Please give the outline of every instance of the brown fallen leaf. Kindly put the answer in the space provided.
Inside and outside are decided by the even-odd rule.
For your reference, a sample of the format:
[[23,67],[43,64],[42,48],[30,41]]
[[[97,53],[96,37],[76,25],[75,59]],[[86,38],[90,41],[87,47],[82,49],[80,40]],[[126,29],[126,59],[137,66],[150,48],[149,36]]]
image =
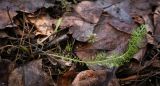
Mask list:
[[5,31],[0,31],[0,38],[1,38],[5,39],[3,38],[13,40],[17,40],[17,38],[12,37],[8,35]]
[[73,26],[69,29],[69,33],[72,34],[72,37],[79,41],[84,42],[88,41],[93,34],[94,26],[93,24],[90,24],[86,22],[81,21],[76,23],[78,24]]
[[[78,47],[75,52],[76,52],[77,56],[81,59],[83,60],[90,59],[88,58],[92,56],[93,55],[89,56],[91,53],[94,50],[102,50],[107,51],[114,53],[115,53],[119,54],[124,52],[126,50],[129,38],[130,38],[130,35],[123,32],[119,31],[114,28],[109,24],[108,23],[108,19],[107,17],[103,17],[95,28],[94,30],[94,34],[96,34],[95,40],[96,41],[92,43],[87,45],[81,46]],[[85,53],[86,51],[87,50],[92,50],[92,51],[88,52],[89,53]],[[93,52],[95,53],[92,53],[94,55],[96,54],[95,51]]]
[[38,35],[43,35],[48,36],[52,34],[53,32],[52,24],[54,24],[55,20],[56,19],[52,19],[49,15],[43,15],[38,18],[37,17],[33,18],[29,18],[30,22],[34,24],[36,28],[35,34]]
[[[150,6],[149,0],[137,0],[135,1],[136,0],[131,0],[131,5],[130,3],[131,9],[131,10],[130,14],[133,15],[141,15],[141,16],[151,13],[152,11],[151,4]],[[151,1],[153,0],[150,0]]]
[[37,1],[33,0],[22,0],[24,1],[18,0],[13,0],[15,1],[11,0],[1,0],[0,3],[0,29],[4,29],[4,27],[5,27],[9,24],[13,22],[11,22],[13,17],[16,15],[16,11],[18,11],[31,12],[31,13],[35,11],[40,8],[45,7],[53,6],[52,2],[51,2],[48,0],[46,1],[48,2],[46,2],[42,0],[35,0]]
[[[10,14],[8,14],[7,9],[3,9],[2,11],[0,8],[0,29],[3,29],[7,26],[11,24],[12,20],[11,18],[10,20],[10,16],[12,18],[17,14],[15,12],[11,12],[9,11]],[[0,3],[0,5],[1,5],[1,4]]]
[[155,67],[156,68],[160,68],[160,61],[156,59],[152,62],[151,66]]
[[81,18],[79,16],[75,16],[77,15],[73,13],[72,15],[67,16],[63,16],[63,20],[61,21],[63,21],[61,25],[59,26],[63,28],[66,27],[70,27],[69,32],[69,34],[72,34],[72,37],[79,41],[84,42],[88,41],[89,40],[91,35],[93,35],[93,32],[95,24],[91,24],[87,22],[86,22]]
[[50,77],[48,76],[47,75],[42,69],[42,59],[38,60],[36,60],[29,63],[21,67],[19,67],[13,70],[10,75],[9,77],[8,86],[48,86],[49,84]]
[[8,82],[9,73],[13,70],[15,65],[9,60],[5,59],[1,59],[3,60],[0,60],[0,76],[1,74],[0,81],[0,86],[7,86]]
[[97,23],[98,22],[102,12],[102,8],[99,8],[97,4],[93,2],[89,1],[84,1],[80,2],[78,5],[74,6],[76,7],[74,8],[77,13],[86,21],[92,23]]
[[157,7],[155,11],[155,13],[153,17],[154,19],[154,23],[155,29],[154,33],[155,37],[154,37],[157,42],[160,42],[160,33],[159,35],[160,31],[160,14],[159,10],[160,12],[160,7]]
[[108,86],[109,81],[112,80],[112,73],[106,70],[95,70],[97,71],[89,70],[85,70],[87,71],[83,71],[78,74],[72,83],[73,86]]
[[122,0],[124,1],[120,0],[117,0],[117,3],[112,4],[107,7],[103,7],[104,11],[105,12],[106,12],[115,18],[119,19],[121,21],[128,23],[132,23],[133,22],[130,14],[129,14],[131,6],[130,8],[130,0]]
[[118,30],[126,33],[131,34],[132,32],[137,26],[134,22],[130,23],[127,23],[115,18],[111,17],[106,17],[106,19],[107,19],[109,24],[111,24],[114,28]]
[[58,84],[56,85],[61,86],[71,86],[71,84],[74,78],[76,77],[77,73],[75,70],[71,70],[66,72],[58,79]]
[[142,48],[132,57],[135,59],[140,62],[141,62],[146,52],[147,48],[145,47],[143,48]]

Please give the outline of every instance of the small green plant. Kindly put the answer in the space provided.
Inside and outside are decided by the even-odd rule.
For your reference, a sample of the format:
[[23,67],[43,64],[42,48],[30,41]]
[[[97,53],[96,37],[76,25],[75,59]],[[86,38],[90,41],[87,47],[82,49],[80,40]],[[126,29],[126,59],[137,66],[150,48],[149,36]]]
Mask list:
[[60,0],[62,5],[62,8],[66,10],[64,11],[70,11],[71,9],[71,3],[66,0]]
[[59,18],[56,23],[56,27],[54,31],[54,32],[58,32],[58,29],[62,22],[62,18]]
[[103,52],[99,53],[96,55],[94,60],[84,61],[78,60],[80,59],[70,58],[70,56],[62,56],[51,54],[50,55],[61,58],[66,60],[70,60],[70,61],[83,63],[88,64],[93,64],[104,65],[110,67],[116,66],[120,66],[127,62],[131,61],[130,60],[133,56],[133,55],[137,53],[139,49],[139,47],[138,47],[144,38],[146,34],[147,31],[146,30],[145,25],[142,25],[136,29],[132,32],[132,34],[131,38],[129,42],[127,51],[123,54],[121,55],[115,54],[108,56],[107,55],[107,54]]
[[67,44],[65,48],[65,49],[67,52],[71,52],[73,49],[73,45],[74,43],[67,42]]
[[96,40],[96,34],[91,34],[88,38],[88,42],[90,43],[94,43]]

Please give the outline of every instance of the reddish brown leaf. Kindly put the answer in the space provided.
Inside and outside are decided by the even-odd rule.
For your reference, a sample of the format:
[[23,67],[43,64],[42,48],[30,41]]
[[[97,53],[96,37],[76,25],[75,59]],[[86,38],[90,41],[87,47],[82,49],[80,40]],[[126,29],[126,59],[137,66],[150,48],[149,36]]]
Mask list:
[[109,86],[107,85],[110,80],[112,80],[112,77],[108,77],[106,76],[110,76],[110,72],[103,70],[99,70],[95,71],[91,70],[85,70],[87,71],[83,71],[78,74],[72,83],[73,86]]
[[77,73],[76,71],[72,70],[70,71],[68,71],[64,74],[58,79],[58,86],[71,86],[72,80],[76,77]]

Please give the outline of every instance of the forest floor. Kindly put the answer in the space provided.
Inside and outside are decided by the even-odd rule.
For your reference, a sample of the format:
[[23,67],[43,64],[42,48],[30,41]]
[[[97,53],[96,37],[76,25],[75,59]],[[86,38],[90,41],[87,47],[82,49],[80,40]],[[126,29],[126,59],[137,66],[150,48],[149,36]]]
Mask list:
[[0,77],[0,86],[160,86],[160,23],[160,0],[1,0],[0,3]]

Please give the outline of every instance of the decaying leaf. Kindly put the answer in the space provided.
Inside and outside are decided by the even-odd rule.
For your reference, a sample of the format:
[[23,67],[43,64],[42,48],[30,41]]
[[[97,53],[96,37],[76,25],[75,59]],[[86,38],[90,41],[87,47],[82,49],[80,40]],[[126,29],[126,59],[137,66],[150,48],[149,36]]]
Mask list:
[[135,14],[143,16],[144,15],[151,13],[151,9],[152,11],[150,3],[147,1],[153,1],[151,0],[135,0],[137,1],[133,0],[131,2],[131,14]]
[[157,8],[154,15],[154,20],[155,32],[154,31],[156,41],[159,42],[160,42],[160,34],[159,36],[160,30],[160,14],[159,10],[160,12],[160,7],[157,7]]
[[23,66],[17,68],[13,71],[12,72],[9,77],[8,86],[47,86],[49,85],[49,81],[50,77],[48,76],[47,75],[42,69],[42,61],[41,59],[39,60],[33,61]]
[[1,74],[0,81],[0,86],[6,86],[8,84],[8,80],[9,74],[13,69],[14,68],[14,64],[10,61],[6,59],[2,59],[1,61],[0,59],[0,76]]
[[113,76],[112,78],[112,72],[110,72],[106,70],[95,70],[97,71],[89,70],[85,70],[87,71],[83,71],[78,74],[72,83],[73,86],[108,86],[108,83],[112,80]]
[[71,70],[66,72],[64,72],[66,73],[62,75],[58,80],[58,86],[71,86],[71,84],[74,78],[76,77],[77,73],[75,70]]
[[98,5],[93,2],[89,1],[82,1],[82,2],[77,5],[76,4],[75,10],[84,20],[85,18],[85,21],[92,23],[97,23],[98,22],[102,12],[102,8],[99,8]]
[[[104,58],[110,55],[120,56],[124,54],[128,48],[128,44],[132,37],[132,33],[135,29],[137,27],[142,24],[146,25],[147,34],[147,38],[144,38],[141,43],[137,44],[136,49],[138,51],[135,55],[128,56],[133,58],[130,62],[126,64],[119,68],[117,76],[125,80],[121,81],[130,80],[136,80],[141,77],[144,79],[143,74],[145,77],[150,70],[146,71],[147,67],[152,70],[156,69],[155,74],[159,75],[159,70],[160,66],[159,61],[159,47],[158,43],[160,43],[160,0],[0,0],[0,48],[1,46],[0,55],[0,86],[45,86],[87,86],[120,86],[118,80],[114,77],[115,71],[109,71],[106,66],[99,64],[91,65],[84,62],[93,59],[99,61],[99,59],[95,59],[95,56],[105,52],[106,56]],[[29,62],[22,65],[17,64],[18,68],[9,68],[12,66],[11,62],[3,58],[15,60],[15,59],[11,57],[20,57],[20,61],[21,63],[21,59],[25,62],[28,56],[34,57],[30,59],[42,58],[42,59]],[[54,53],[58,53],[58,55],[64,55],[63,59],[58,59],[57,60],[58,56],[50,56],[49,52]],[[77,69],[73,70],[66,71],[66,68],[70,67],[72,60],[74,66],[75,64]],[[44,56],[46,60],[45,68],[42,68],[42,60]],[[75,61],[81,59],[84,65],[74,62],[74,57],[76,57]],[[66,60],[65,56],[73,57],[71,61]],[[150,51],[148,51],[148,45],[150,47],[157,48]],[[68,44],[65,43],[72,43],[68,50],[64,48],[66,48]],[[49,77],[43,70],[47,70],[47,73],[51,75]],[[109,60],[110,62],[115,63],[121,62],[120,60],[113,62]],[[153,57],[151,56],[156,53],[157,57]],[[19,58],[16,58],[16,62],[19,63]],[[44,46],[38,45],[43,43],[44,41]],[[68,10],[67,6],[64,5],[70,5]],[[75,71],[79,71],[80,70],[79,74]],[[52,80],[55,80],[54,85]],[[146,52],[148,53],[144,58]],[[143,58],[145,63],[143,65]],[[149,83],[152,83],[151,79]],[[127,82],[131,84],[131,81]],[[155,80],[157,85],[158,82]],[[134,47],[134,41],[133,44]]]
[[13,40],[17,40],[17,38],[12,37],[8,35],[5,31],[0,31],[0,38],[1,38],[5,39],[3,38]]
[[91,24],[87,22],[84,21],[84,20],[77,16],[74,15],[76,14],[73,14],[69,16],[65,16],[63,17],[63,21],[61,25],[59,26],[63,28],[66,27],[70,27],[69,32],[71,35],[72,33],[72,37],[79,41],[85,42],[89,40],[91,38],[89,38],[92,34],[93,36],[93,32],[95,24]]
[[130,5],[130,1],[128,0],[124,0],[118,3],[112,4],[110,6],[106,7],[104,7],[104,11],[108,13],[112,16],[119,19],[120,20],[128,23],[132,23],[132,19],[129,13]]
[[34,17],[36,18],[30,18],[30,22],[34,24],[37,29],[35,32],[36,35],[43,35],[47,36],[52,34],[54,30],[53,31],[52,24],[53,24],[55,20],[50,17],[48,16],[50,15],[44,15],[46,16],[41,16],[38,18]]
[[[114,28],[109,24],[108,25],[108,20],[105,16],[103,19],[102,17],[101,23],[100,21],[94,30],[94,34],[96,34],[95,42],[91,44],[86,45],[88,46],[85,45],[81,47],[77,48],[77,52],[76,53],[79,57],[79,58],[83,59],[87,59],[87,57],[86,56],[82,55],[80,55],[80,53],[85,52],[90,49],[93,50],[100,50],[109,51],[115,53],[119,53],[119,54],[124,52],[126,49],[130,36],[130,35],[123,32],[119,31]],[[88,53],[84,54],[86,55]],[[88,54],[90,54],[89,52]]]
[[[14,12],[9,12],[10,14],[7,13],[7,9],[5,10],[6,9],[1,10],[0,8],[0,29],[3,29],[10,24],[11,24],[12,20],[8,17],[12,17],[11,18],[17,14]],[[0,5],[1,5],[1,4],[0,3]]]
[[146,51],[146,47],[142,48],[132,57],[135,59],[140,62],[140,60],[141,62],[144,56]]
[[8,25],[9,24],[13,22],[11,22],[13,17],[16,15],[16,11],[18,11],[31,12],[31,13],[35,11],[40,8],[45,7],[53,6],[54,5],[50,2],[46,2],[43,0],[35,0],[37,1],[33,0],[22,0],[24,1],[18,0],[13,0],[15,1],[11,0],[1,0],[0,3],[0,29],[2,29]]

